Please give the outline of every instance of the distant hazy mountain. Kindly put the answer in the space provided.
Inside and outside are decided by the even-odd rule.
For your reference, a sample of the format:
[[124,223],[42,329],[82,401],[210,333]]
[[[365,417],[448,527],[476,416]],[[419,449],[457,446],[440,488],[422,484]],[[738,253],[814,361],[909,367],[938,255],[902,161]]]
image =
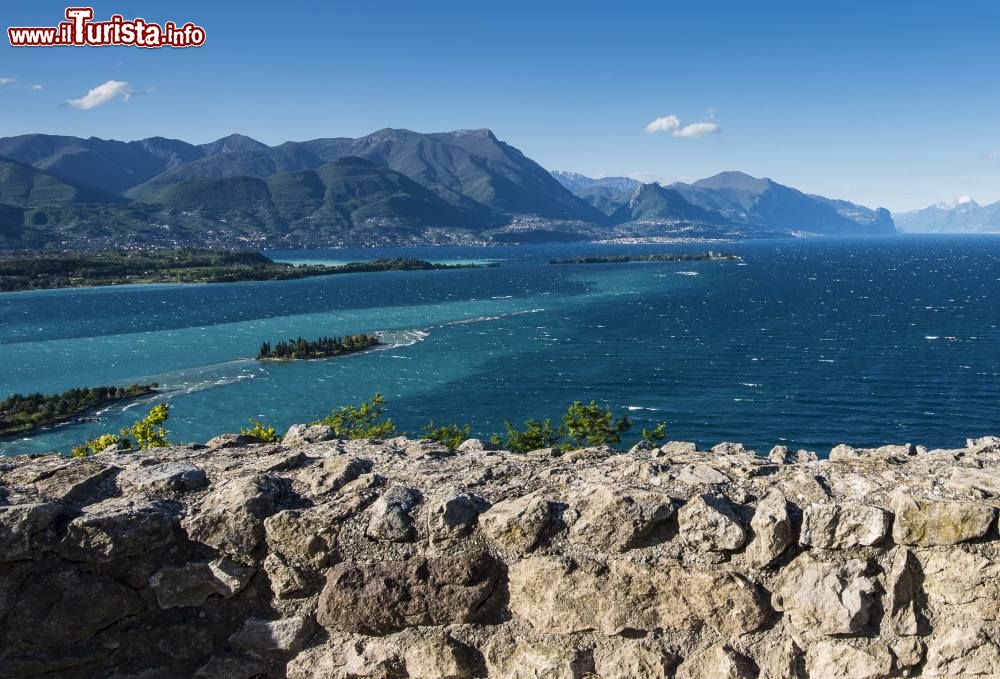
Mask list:
[[679,222],[721,225],[728,222],[720,213],[705,209],[688,201],[682,194],[675,190],[653,183],[642,184],[634,190],[626,201],[611,217],[612,223],[618,224],[636,221],[657,222]]
[[950,203],[942,203],[919,210],[896,214],[896,222],[901,230],[908,232],[937,233],[1000,233],[1000,202],[982,206],[970,198],[964,197]]
[[725,172],[692,184],[678,183],[665,187],[655,184],[642,185],[634,180],[623,178],[593,179],[575,173],[553,172],[554,176],[578,195],[608,214],[610,223],[617,224],[633,221],[683,221],[712,225],[728,225],[749,236],[761,231],[769,234],[799,232],[832,235],[849,235],[891,233],[896,230],[890,213],[882,208],[874,210],[845,201],[810,195],[767,179],[756,178],[740,172]]
[[833,235],[892,233],[896,229],[889,211],[882,208],[873,210],[847,202],[809,195],[766,178],[756,178],[740,172],[724,172],[712,177],[700,180],[692,184],[677,183],[669,185],[694,204],[707,210],[718,212],[732,222],[787,232],[803,232]]
[[641,185],[640,181],[625,177],[608,177],[595,179],[577,173],[561,171],[554,171],[550,173],[564,186],[575,194],[589,203],[606,215],[611,215],[625,204],[637,188]]

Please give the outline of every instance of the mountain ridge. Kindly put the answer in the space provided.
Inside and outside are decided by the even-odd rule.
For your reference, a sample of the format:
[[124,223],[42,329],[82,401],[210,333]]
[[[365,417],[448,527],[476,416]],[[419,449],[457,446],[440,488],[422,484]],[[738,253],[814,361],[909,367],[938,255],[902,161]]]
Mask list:
[[907,232],[926,233],[1000,233],[1000,201],[983,205],[969,198],[964,197],[950,203],[940,203],[925,208],[898,214],[897,220],[902,230]]
[[157,136],[131,141],[39,134],[0,138],[0,153],[7,174],[0,178],[0,248],[32,248],[59,243],[61,247],[105,247],[117,245],[181,245],[270,244],[285,247],[352,244],[446,242],[544,242],[548,240],[610,240],[627,237],[755,237],[804,233],[847,235],[893,232],[890,213],[818,196],[738,172],[727,172],[689,184],[644,184],[627,177],[590,178],[573,172],[550,172],[488,128],[426,133],[387,127],[358,138],[330,137],[268,145],[238,132],[201,145]]

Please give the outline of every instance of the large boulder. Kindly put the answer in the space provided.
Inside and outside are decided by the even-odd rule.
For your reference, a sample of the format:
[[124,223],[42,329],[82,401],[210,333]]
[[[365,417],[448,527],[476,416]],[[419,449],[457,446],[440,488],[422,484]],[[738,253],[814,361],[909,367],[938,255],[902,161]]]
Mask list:
[[752,563],[758,567],[766,567],[781,555],[795,540],[795,529],[785,496],[776,489],[768,493],[757,505],[750,524],[754,537],[748,549],[748,554]]
[[672,515],[674,510],[671,498],[665,494],[636,489],[621,488],[599,485],[586,488],[578,497],[579,516],[569,530],[569,540],[588,545],[596,549],[613,552],[625,551],[658,528]]
[[66,534],[59,546],[59,552],[71,560],[105,562],[144,554],[170,545],[174,539],[174,530],[179,521],[180,507],[174,503],[161,500],[133,500],[126,498],[116,498],[85,507],[79,516],[70,521],[66,529]]
[[695,653],[685,659],[678,668],[676,675],[676,679],[756,679],[759,674],[758,668],[753,661],[737,652],[730,646],[726,644],[718,644]]
[[898,675],[893,670],[893,657],[884,643],[878,641],[865,643],[829,640],[817,642],[810,650],[807,657],[808,676],[812,679],[887,679]]
[[368,537],[376,540],[394,542],[404,542],[412,540],[416,537],[413,512],[416,507],[423,499],[421,494],[417,489],[401,486],[392,486],[372,506],[369,513],[370,517],[366,533]]
[[683,580],[683,595],[696,615],[717,631],[724,638],[730,638],[755,632],[766,624],[771,616],[771,610],[762,591],[741,574],[731,571],[713,571],[701,573],[688,573]]
[[380,635],[408,627],[456,624],[475,620],[496,588],[500,573],[497,563],[485,551],[432,559],[416,557],[403,561],[387,561],[371,563],[346,562],[337,564],[329,572],[325,586],[320,596],[317,617],[320,624],[330,629]]
[[141,466],[125,470],[118,477],[117,482],[125,494],[140,494],[155,498],[199,490],[208,486],[207,476],[201,468],[187,461],[175,461]]
[[677,656],[655,640],[612,637],[596,646],[593,653],[595,670],[602,679],[668,679],[673,676],[673,670],[678,660]]
[[966,502],[922,499],[898,492],[892,499],[892,506],[895,516],[892,533],[895,541],[900,544],[924,547],[950,545],[982,538],[994,524],[995,511],[992,507],[982,504]]
[[189,562],[181,566],[166,566],[152,575],[149,580],[149,586],[155,597],[161,609],[201,606],[211,596],[219,596],[227,599],[232,597],[244,588],[255,573],[254,569],[226,559],[217,559],[210,562]]
[[836,503],[812,504],[804,509],[800,540],[800,544],[826,549],[845,549],[878,544],[888,536],[892,516],[883,509],[852,502],[838,502]]
[[922,675],[929,677],[953,678],[968,677],[1000,677],[1000,646],[989,637],[984,630],[971,627],[947,626],[927,641],[927,656]]
[[62,504],[47,502],[0,506],[0,562],[39,558],[45,550],[50,549],[58,538],[56,523],[64,513]]
[[776,609],[784,612],[793,628],[804,638],[841,635],[855,636],[862,632],[871,619],[874,609],[875,581],[867,575],[867,565],[859,560],[850,560],[842,564],[819,561],[808,552],[800,555],[779,573],[773,593],[772,602]]
[[51,573],[40,573],[20,588],[16,603],[10,615],[17,621],[8,631],[18,639],[39,647],[51,646],[56,648],[89,639],[117,621],[140,612],[144,607],[141,597],[131,587],[109,576],[81,573],[74,569]]
[[739,550],[745,543],[747,538],[746,532],[729,502],[725,499],[709,495],[700,495],[687,503],[678,511],[678,517],[681,536],[688,545],[697,549],[720,552]]
[[331,440],[336,438],[334,430],[329,426],[322,424],[295,424],[290,427],[282,438],[282,444],[289,448],[322,442]]
[[411,679],[469,679],[474,676],[472,655],[469,649],[456,641],[446,633],[438,633],[429,636],[409,646],[404,653],[403,657],[407,675]]
[[608,635],[620,634],[627,630],[688,630],[698,625],[698,619],[684,598],[683,572],[616,561],[605,566],[595,562],[541,556],[524,559],[509,568],[509,606],[512,613],[543,634],[569,634],[588,631],[596,631]]
[[246,559],[251,557],[264,538],[264,519],[277,511],[280,501],[288,492],[288,483],[282,479],[268,474],[230,479],[219,484],[201,500],[196,509],[183,519],[182,526],[191,540],[202,543],[234,557]]
[[552,502],[541,494],[530,494],[515,499],[498,502],[479,516],[479,526],[486,536],[501,549],[515,556],[523,555],[533,550],[552,519]]

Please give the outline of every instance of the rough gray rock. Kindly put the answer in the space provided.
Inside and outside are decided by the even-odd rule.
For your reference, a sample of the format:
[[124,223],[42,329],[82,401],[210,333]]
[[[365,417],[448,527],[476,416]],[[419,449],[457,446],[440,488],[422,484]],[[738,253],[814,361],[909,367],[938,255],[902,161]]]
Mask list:
[[758,567],[766,567],[782,554],[795,540],[794,527],[785,496],[776,488],[765,496],[757,506],[750,523],[754,536],[748,551],[752,562]]
[[118,483],[126,494],[142,494],[153,497],[160,497],[202,489],[208,486],[208,480],[203,470],[189,462],[169,462],[143,466],[126,470],[118,476]]
[[415,489],[399,486],[392,486],[375,502],[370,511],[370,518],[366,534],[370,538],[377,540],[396,542],[405,542],[413,539],[415,535],[414,520],[412,511],[422,499],[420,492]]
[[531,551],[536,545],[542,534],[552,519],[552,507],[550,501],[538,493],[524,496],[496,503],[479,517],[479,524],[486,536],[504,550],[515,555],[523,555]]
[[858,635],[870,621],[875,604],[874,595],[876,588],[874,580],[866,575],[868,565],[857,559],[841,564],[819,561],[808,552],[798,557],[779,573],[773,592],[772,602],[777,609],[785,613],[794,631],[805,638],[821,635]]
[[878,544],[888,536],[892,516],[883,509],[855,503],[824,503],[810,505],[804,509],[800,540],[801,544],[826,549],[844,549]]
[[663,494],[637,489],[626,489],[600,485],[585,488],[573,504],[578,506],[579,516],[571,526],[568,536],[571,541],[589,545],[594,548],[611,552],[622,552],[661,526],[674,512],[671,498]]
[[336,438],[335,434],[332,428],[326,425],[320,424],[307,425],[305,424],[297,424],[291,426],[282,438],[282,444],[288,448],[328,441]]
[[707,550],[720,552],[737,550],[746,543],[746,532],[734,512],[729,502],[725,499],[707,495],[701,495],[688,502],[679,511],[678,515],[681,535],[689,545]]
[[996,528],[1000,443],[978,440],[959,450],[928,450],[906,445],[866,449],[840,447],[832,462],[779,448],[768,460],[734,443],[701,454],[693,445],[638,446],[626,453],[604,447],[514,455],[470,443],[457,452],[423,440],[347,441],[304,426],[283,444],[250,444],[229,436],[213,445],[102,453],[88,460],[9,458],[0,463],[0,675],[14,677],[220,677],[312,679],[470,679],[479,677],[592,679],[890,677],[1000,677],[1000,545]]
[[900,544],[926,547],[958,544],[983,537],[994,523],[996,510],[990,506],[968,502],[956,502],[914,498],[904,493],[895,493],[892,498],[892,506],[895,516],[893,527],[893,539]]

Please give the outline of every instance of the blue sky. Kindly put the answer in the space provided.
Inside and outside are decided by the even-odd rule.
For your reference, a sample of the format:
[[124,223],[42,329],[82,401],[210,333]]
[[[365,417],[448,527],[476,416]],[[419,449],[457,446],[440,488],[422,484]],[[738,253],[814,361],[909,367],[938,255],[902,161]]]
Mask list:
[[[144,50],[128,47],[13,49],[3,39],[0,57],[0,135],[40,132],[123,139],[160,135],[201,143],[238,131],[268,143],[332,136],[359,136],[386,126],[432,131],[486,126],[547,168],[572,170],[595,176],[621,174],[686,181],[734,168],[809,191],[900,211],[968,195],[983,203],[1000,199],[1000,4],[990,2],[640,2],[364,2],[284,3],[122,0],[93,3],[97,19],[116,13],[156,21],[195,22],[208,30],[205,47],[187,50]],[[67,4],[43,0],[2,0],[3,25],[56,25]],[[84,110],[65,104],[110,80],[126,83],[133,95]],[[712,123],[719,131],[701,136],[675,136],[691,123]],[[652,134],[644,130],[652,120],[677,116]]]

